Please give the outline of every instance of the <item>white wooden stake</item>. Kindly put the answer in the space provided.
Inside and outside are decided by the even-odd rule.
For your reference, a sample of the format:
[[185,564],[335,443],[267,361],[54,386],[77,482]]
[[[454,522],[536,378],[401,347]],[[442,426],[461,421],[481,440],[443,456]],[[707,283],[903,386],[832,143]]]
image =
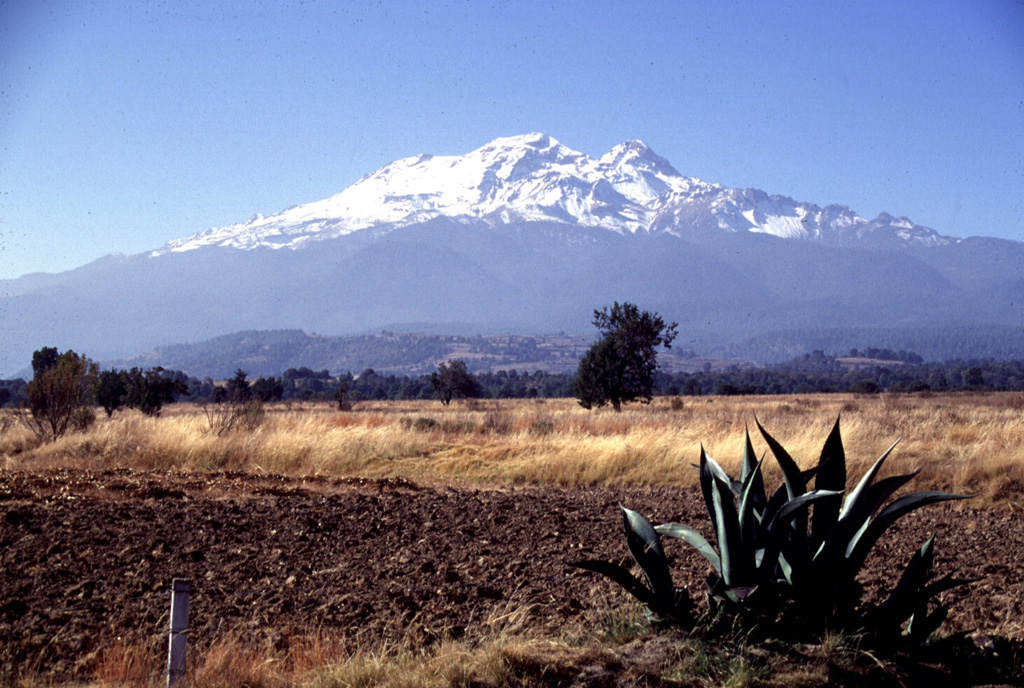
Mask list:
[[189,608],[190,583],[187,579],[175,578],[172,582],[168,664],[167,669],[167,684],[169,688],[176,685],[185,675],[185,663]]

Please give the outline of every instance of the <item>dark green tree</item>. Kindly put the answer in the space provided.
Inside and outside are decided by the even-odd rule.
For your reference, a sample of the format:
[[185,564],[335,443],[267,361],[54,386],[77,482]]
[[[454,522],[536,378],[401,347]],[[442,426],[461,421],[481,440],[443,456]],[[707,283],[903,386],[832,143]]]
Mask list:
[[248,400],[252,395],[252,391],[250,387],[250,383],[247,379],[247,373],[240,369],[236,369],[234,376],[227,381],[226,388],[227,395],[229,400],[237,402],[243,402]]
[[114,370],[106,370],[99,375],[94,393],[95,400],[105,411],[108,418],[123,405],[127,390],[124,373]]
[[615,302],[611,309],[595,310],[594,324],[602,334],[601,339],[593,345],[581,359],[573,386],[573,393],[584,408],[600,407],[610,403],[615,411],[621,411],[621,404],[638,400],[646,404],[652,400],[655,374],[657,370],[657,346],[670,347],[677,334],[677,323],[666,324],[658,314],[639,310],[635,304]]
[[459,359],[454,359],[447,363],[439,363],[437,371],[431,373],[429,380],[437,396],[444,406],[448,406],[453,398],[471,398],[479,395],[479,386],[475,378],[467,370],[466,361]]
[[172,403],[177,395],[188,393],[187,383],[165,372],[163,368],[159,366],[142,372],[139,368],[133,368],[125,373],[126,387],[125,404],[130,407],[138,409],[146,415],[155,417],[159,415],[164,404]]
[[56,347],[43,347],[33,353],[32,364],[34,378],[38,376],[45,371],[56,366],[59,357],[59,353]]
[[335,400],[338,404],[339,411],[351,411],[352,407],[352,402],[349,398],[349,380],[342,378],[334,395]]
[[278,401],[282,399],[284,392],[284,387],[281,379],[273,377],[266,378],[260,377],[252,383],[251,388],[252,394],[258,399],[263,402]]

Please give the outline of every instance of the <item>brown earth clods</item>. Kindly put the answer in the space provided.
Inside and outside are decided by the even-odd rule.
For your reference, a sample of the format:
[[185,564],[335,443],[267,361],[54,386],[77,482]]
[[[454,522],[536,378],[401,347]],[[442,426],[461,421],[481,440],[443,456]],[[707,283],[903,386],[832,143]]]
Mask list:
[[[568,561],[597,558],[627,563],[619,504],[635,509],[657,522],[679,521],[705,530],[707,518],[698,490],[657,487],[477,488],[415,485],[400,479],[378,480],[301,478],[246,475],[66,470],[44,473],[0,471],[0,678],[28,669],[60,679],[88,678],[98,650],[122,638],[166,638],[171,580],[179,576],[192,582],[189,645],[200,649],[232,632],[253,645],[281,649],[293,638],[313,632],[337,634],[368,647],[390,639],[426,645],[439,639],[482,636],[500,629],[513,617],[529,620],[530,627],[553,630],[598,628],[604,612],[622,596],[610,581],[569,566]],[[933,505],[908,515],[889,530],[868,561],[862,580],[871,596],[892,588],[911,554],[931,534],[936,534],[937,573],[982,580],[944,595],[952,609],[945,630],[1024,636],[1024,515],[1002,508],[979,509],[963,503]],[[688,584],[695,599],[703,595],[706,561],[682,543],[666,541],[676,585]]]

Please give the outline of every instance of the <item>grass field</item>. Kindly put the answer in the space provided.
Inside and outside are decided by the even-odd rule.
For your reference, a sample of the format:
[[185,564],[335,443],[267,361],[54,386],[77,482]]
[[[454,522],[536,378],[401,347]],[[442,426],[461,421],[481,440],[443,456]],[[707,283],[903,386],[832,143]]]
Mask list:
[[29,432],[12,423],[0,437],[1,466],[15,470],[58,466],[203,471],[240,471],[288,475],[384,477],[400,476],[416,480],[499,485],[605,485],[618,484],[695,485],[697,473],[688,467],[697,461],[701,445],[728,469],[735,470],[741,451],[745,428],[749,426],[758,453],[766,446],[754,427],[755,416],[803,466],[812,465],[835,418],[839,415],[851,473],[860,473],[894,441],[901,441],[887,467],[894,472],[921,469],[917,487],[979,494],[979,502],[1020,504],[1024,490],[1024,395],[1017,393],[855,396],[851,395],[661,398],[649,405],[631,405],[622,412],[586,411],[570,400],[524,401],[471,400],[445,408],[436,402],[364,402],[350,412],[339,412],[330,404],[269,404],[262,423],[253,431],[238,430],[221,437],[212,432],[206,416],[198,407],[183,404],[168,407],[160,418],[148,418],[134,411],[119,411],[109,420],[103,417],[86,433],[71,433],[54,443],[40,446]]
[[[697,486],[696,463],[701,446],[735,474],[748,425],[758,454],[767,448],[754,426],[755,416],[803,466],[813,465],[835,418],[840,416],[850,475],[858,476],[894,441],[901,440],[886,469],[891,474],[921,469],[911,488],[979,494],[965,507],[1019,515],[1024,502],[1024,394],[985,394],[659,398],[649,406],[632,405],[622,412],[582,410],[573,400],[516,401],[470,400],[444,408],[437,402],[363,402],[347,413],[326,404],[269,404],[259,425],[217,436],[202,408],[185,404],[168,407],[158,419],[123,410],[82,433],[70,433],[53,444],[41,444],[26,430],[7,419],[0,424],[0,467],[8,472],[34,474],[64,468],[213,473],[233,471],[256,475],[405,478],[420,484],[462,488],[524,486]],[[294,637],[287,650],[251,646],[230,633],[208,646],[192,665],[192,686],[439,686],[628,685],[717,686],[858,685],[868,677],[882,685],[916,684],[858,647],[858,638],[831,634],[812,646],[746,644],[740,632],[711,642],[670,634],[653,634],[629,599],[615,595],[595,627],[540,631],[525,622],[530,610],[511,605],[490,624],[486,635],[449,640],[426,647],[411,642],[366,646],[323,632]],[[94,685],[160,685],[161,648],[129,639],[106,647],[93,660]],[[25,672],[13,684],[28,688],[50,684],[47,676]],[[1020,642],[1024,626],[1002,623],[997,630]],[[780,479],[766,460],[767,480],[773,485]]]

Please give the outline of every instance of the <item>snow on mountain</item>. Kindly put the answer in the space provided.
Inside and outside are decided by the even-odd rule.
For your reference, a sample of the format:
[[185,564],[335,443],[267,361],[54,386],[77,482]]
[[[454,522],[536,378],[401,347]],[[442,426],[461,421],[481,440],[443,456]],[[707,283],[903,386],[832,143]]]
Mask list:
[[256,215],[246,222],[213,229],[168,243],[151,255],[193,250],[207,245],[248,249],[261,247],[297,249],[312,241],[336,237],[367,228],[398,228],[445,216],[466,223],[485,222],[490,225],[538,221],[602,228],[618,233],[663,232],[685,237],[699,227],[714,226],[723,231],[761,233],[788,239],[815,240],[828,243],[882,243],[940,245],[955,241],[905,219],[883,214],[869,222],[844,205],[817,206],[753,189],[731,189],[680,174],[665,160],[640,141],[624,142],[596,160],[565,146],[545,133],[499,138],[463,156],[421,155],[394,161],[326,200],[292,207],[272,216]]

